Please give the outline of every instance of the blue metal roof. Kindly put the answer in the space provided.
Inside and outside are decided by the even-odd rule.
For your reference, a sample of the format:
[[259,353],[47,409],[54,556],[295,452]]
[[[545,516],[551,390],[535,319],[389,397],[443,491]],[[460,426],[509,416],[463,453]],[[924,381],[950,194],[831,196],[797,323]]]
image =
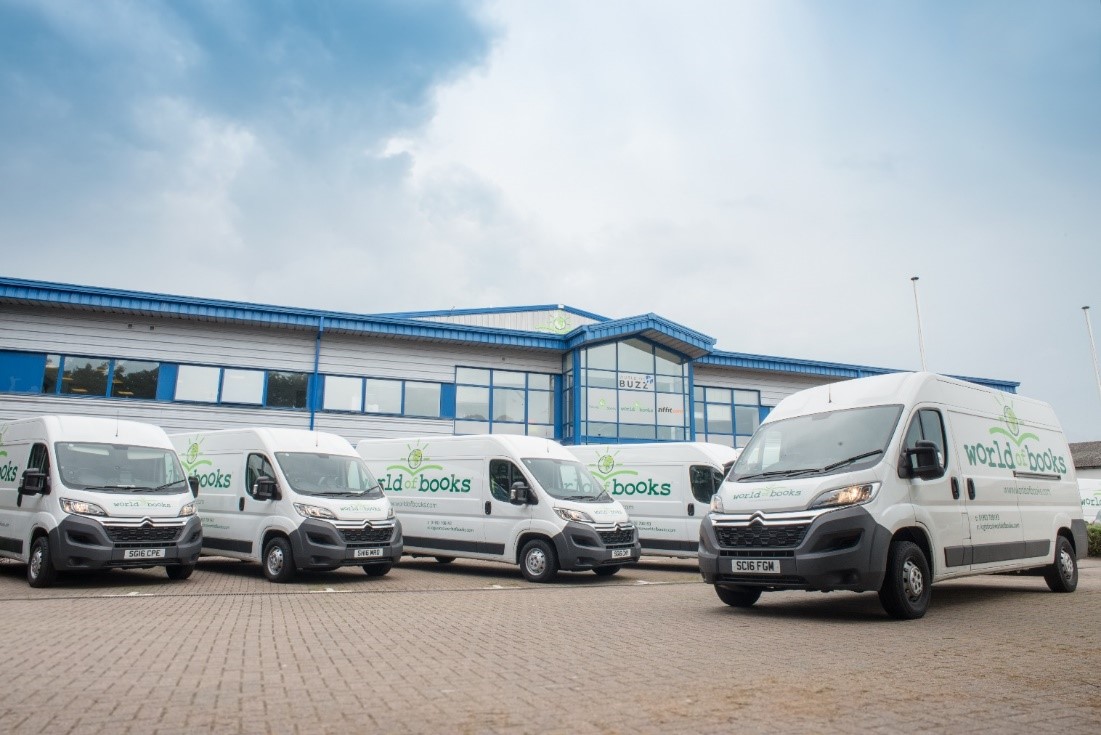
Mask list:
[[[783,372],[850,379],[905,371],[896,369],[825,362],[730,352],[715,351],[697,360],[695,364],[750,369],[774,372]],[[952,375],[951,377],[1013,393],[1021,383],[1012,381]]]
[[[645,338],[695,360],[696,364],[842,378],[853,378],[899,371],[891,369],[739,353],[714,350],[715,339],[652,313],[616,320],[560,305],[369,315],[162,294],[0,277],[0,300],[68,308],[173,317],[201,321],[248,323],[284,328],[333,331],[427,341],[485,344],[562,352],[579,347],[636,336]],[[499,313],[557,309],[599,320],[596,324],[583,325],[564,335],[428,321],[422,317],[449,314]],[[1014,392],[1020,383],[1009,381],[956,376],[974,383]]]
[[476,315],[486,315],[531,312],[560,311],[602,322],[612,320],[607,317],[566,305],[556,304],[542,305],[456,309],[409,312],[387,313],[377,315],[404,318],[415,318],[419,319],[437,317]]

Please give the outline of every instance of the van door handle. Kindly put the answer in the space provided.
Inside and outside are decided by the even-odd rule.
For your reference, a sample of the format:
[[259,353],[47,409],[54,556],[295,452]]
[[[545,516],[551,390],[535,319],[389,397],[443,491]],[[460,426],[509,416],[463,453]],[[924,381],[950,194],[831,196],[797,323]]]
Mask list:
[[695,510],[694,503],[689,503],[687,507],[688,515],[689,516],[694,516],[695,512]]
[[952,476],[951,481],[951,487],[952,495],[953,499],[960,499],[960,491],[958,478]]
[[243,496],[239,498],[239,511],[243,511],[245,506],[245,499]]
[[967,487],[968,495],[969,499],[973,500],[976,498],[976,494],[975,487],[973,479],[969,478],[967,480]]
[[491,503],[490,501],[486,501],[484,506],[484,510],[486,516],[491,515]]

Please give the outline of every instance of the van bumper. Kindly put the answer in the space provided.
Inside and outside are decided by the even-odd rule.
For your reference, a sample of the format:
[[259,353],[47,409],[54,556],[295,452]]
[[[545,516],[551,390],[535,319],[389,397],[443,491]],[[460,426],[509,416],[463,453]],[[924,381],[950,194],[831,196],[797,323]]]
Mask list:
[[326,569],[342,566],[359,566],[371,564],[396,563],[402,555],[403,543],[400,522],[394,519],[392,527],[376,528],[339,528],[328,522],[307,518],[296,530],[289,535],[296,566],[299,570]]
[[[142,538],[144,532],[164,532],[168,529],[128,529],[122,541],[112,540],[111,534],[120,534],[122,529],[109,529],[96,520],[69,514],[48,534],[55,567],[60,570],[88,570],[119,567],[140,568],[177,565],[192,565],[197,562],[202,543],[201,523],[197,515],[189,518],[174,536],[174,540],[146,540]],[[163,549],[163,556],[130,558],[139,553],[155,553]]]
[[553,537],[560,567],[566,571],[588,570],[596,567],[613,566],[637,562],[642,555],[637,530],[634,526],[620,526],[613,530],[599,530],[590,525],[574,522],[568,522],[562,532]]
[[[699,565],[704,581],[713,584],[771,589],[834,590],[868,591],[880,589],[885,575],[887,554],[891,538],[890,531],[878,524],[864,508],[859,506],[827,512],[811,521],[801,541],[790,547],[771,547],[763,545],[724,544],[720,542],[719,534],[709,515],[702,520],[700,530]],[[780,573],[762,574],[735,570],[735,562],[747,560],[778,560]]]

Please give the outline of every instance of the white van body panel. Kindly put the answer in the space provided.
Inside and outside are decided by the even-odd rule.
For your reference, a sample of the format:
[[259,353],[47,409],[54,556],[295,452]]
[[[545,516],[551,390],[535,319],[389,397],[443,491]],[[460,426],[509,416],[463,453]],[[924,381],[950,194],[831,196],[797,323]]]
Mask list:
[[[297,569],[322,569],[364,563],[352,555],[354,543],[346,541],[352,532],[374,530],[372,544],[382,550],[377,560],[394,562],[400,556],[401,531],[393,519],[392,507],[384,495],[375,498],[325,497],[296,490],[297,478],[290,478],[281,454],[324,455],[360,459],[348,441],[334,434],[296,429],[253,427],[249,428],[175,434],[169,438],[177,448],[187,471],[199,478],[200,493],[196,501],[204,530],[203,554],[260,562],[266,541],[274,533],[285,536],[292,541]],[[279,497],[270,499],[254,498],[249,475],[250,457],[262,458],[279,490]],[[320,508],[332,514],[330,519],[306,518],[296,508],[296,504]],[[320,547],[314,542],[319,535],[329,541]]]
[[[584,569],[613,564],[612,548],[602,539],[614,539],[615,565],[638,560],[639,552],[636,532],[621,502],[577,502],[552,495],[524,460],[547,459],[576,464],[577,458],[555,441],[534,437],[503,435],[473,435],[469,436],[366,440],[357,443],[356,450],[380,481],[404,527],[407,553],[425,556],[474,558],[517,564],[522,545],[536,536],[555,543],[562,570]],[[491,487],[493,467],[515,473],[514,480],[523,480],[534,494],[534,503],[513,503],[502,486]],[[588,514],[592,524],[563,520],[554,508]],[[579,551],[566,531],[587,537],[594,546]],[[615,534],[631,537],[625,542]]]
[[[129,566],[192,565],[197,558],[200,530],[197,517],[190,515],[194,500],[165,431],[154,425],[113,419],[58,415],[0,423],[0,556],[27,562],[34,537],[43,531],[49,536],[54,564],[59,571]],[[23,494],[18,490],[31,462],[32,451],[47,462],[47,494]],[[106,515],[88,515],[65,512],[64,500],[89,503],[101,509]],[[165,488],[164,479],[178,473],[177,482]],[[150,556],[136,558],[139,549]]]
[[1101,479],[1095,479],[1079,477],[1078,481],[1079,487],[1080,501],[1085,519],[1089,523],[1101,523]]
[[711,495],[720,484],[726,465],[736,459],[741,450],[717,444],[701,442],[660,442],[631,444],[597,444],[567,447],[624,507],[637,527],[643,552],[648,555],[695,558],[697,553],[700,521],[707,513]]
[[[1065,535],[1080,558],[1085,554],[1085,530],[1078,487],[1068,445],[1050,406],[1036,400],[929,373],[899,373],[836,383],[802,391],[782,401],[764,421],[718,494],[713,511],[701,526],[701,570],[711,583],[769,589],[878,589],[882,582],[888,549],[895,533],[903,532],[924,543],[934,581],[977,573],[1046,568],[1054,563],[1057,536]],[[846,458],[845,441],[862,447],[860,436],[823,433],[828,422],[857,409],[872,409],[885,423],[893,410],[898,412],[893,424],[884,426],[882,450]],[[941,474],[924,479],[907,474],[905,450],[935,426],[943,426],[938,448]],[[742,554],[773,556],[779,560],[768,576],[732,574],[732,560]],[[800,444],[818,449],[832,440],[841,460],[835,468],[800,460]],[[854,504],[815,508],[816,500],[846,489],[865,491],[872,489],[871,497]],[[796,418],[808,442],[789,432],[786,446],[778,444],[784,435],[769,428]],[[850,431],[873,431],[867,424],[855,423]],[[768,473],[769,466],[802,469]],[[831,440],[814,443],[815,432]]]

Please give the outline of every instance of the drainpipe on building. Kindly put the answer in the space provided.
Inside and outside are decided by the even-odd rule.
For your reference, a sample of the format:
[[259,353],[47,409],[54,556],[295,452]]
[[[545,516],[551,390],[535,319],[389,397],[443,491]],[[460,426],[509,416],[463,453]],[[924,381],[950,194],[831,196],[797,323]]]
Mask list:
[[319,316],[318,326],[315,343],[315,358],[313,374],[310,393],[308,400],[310,411],[309,429],[313,431],[315,424],[315,417],[317,408],[318,398],[320,394],[319,373],[319,364],[321,344],[324,327],[324,316]]

